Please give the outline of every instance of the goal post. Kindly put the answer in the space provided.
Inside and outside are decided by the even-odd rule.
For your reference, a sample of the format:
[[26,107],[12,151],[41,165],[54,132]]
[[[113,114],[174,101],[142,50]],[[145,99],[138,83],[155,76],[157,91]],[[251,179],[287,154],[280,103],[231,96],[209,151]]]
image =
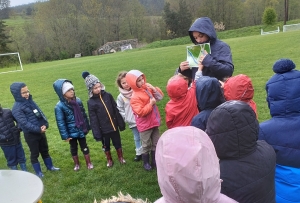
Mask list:
[[12,72],[23,71],[23,68],[19,52],[16,52],[12,53],[8,53],[0,54],[0,74]]

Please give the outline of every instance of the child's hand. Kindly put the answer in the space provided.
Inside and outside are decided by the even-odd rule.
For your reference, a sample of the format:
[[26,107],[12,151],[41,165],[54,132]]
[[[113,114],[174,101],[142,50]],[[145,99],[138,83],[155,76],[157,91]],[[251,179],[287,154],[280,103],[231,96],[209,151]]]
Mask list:
[[[208,54],[206,50],[205,49],[203,55],[202,53],[199,59],[199,64],[203,65],[202,64],[202,62],[206,56]],[[202,70],[202,69],[201,68],[201,70]]]
[[154,92],[156,92],[156,88],[151,85],[150,83],[146,83],[146,86]]
[[41,133],[45,133],[46,131],[46,126],[44,125],[42,126],[41,127]]
[[184,61],[180,63],[180,70],[182,71],[186,70],[190,68],[189,66],[189,62],[188,61]]
[[69,142],[71,139],[72,141],[72,138],[68,138],[64,141]]
[[220,80],[219,81],[219,82],[221,86],[221,88],[224,88],[224,82]]
[[156,104],[156,100],[153,96],[151,99],[150,97],[150,104],[152,105]]

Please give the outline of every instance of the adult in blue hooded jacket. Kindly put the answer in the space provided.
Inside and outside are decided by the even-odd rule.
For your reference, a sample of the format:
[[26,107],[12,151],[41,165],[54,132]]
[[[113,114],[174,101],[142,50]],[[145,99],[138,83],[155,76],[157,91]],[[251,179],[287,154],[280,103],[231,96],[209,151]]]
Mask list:
[[294,70],[296,66],[292,60],[288,59],[279,59],[273,66],[273,70],[275,73],[266,84],[267,100],[272,118],[269,120],[260,123],[259,139],[264,140],[272,146],[276,153],[276,171],[275,176],[276,198],[276,203],[285,203],[300,202],[300,135],[300,71]]
[[[232,76],[234,70],[234,66],[232,60],[232,56],[230,48],[226,43],[218,39],[213,23],[210,18],[206,17],[201,17],[196,20],[192,25],[189,30],[189,35],[192,41],[195,45],[200,44],[206,43],[210,43],[211,50],[211,54],[206,54],[201,57],[199,62],[204,66],[202,71],[202,75],[205,76],[215,77],[219,80],[223,81],[228,77]],[[190,68],[188,61],[182,61],[178,70],[178,72],[186,76],[191,79],[194,79],[195,74],[198,70],[198,67],[194,67]]]

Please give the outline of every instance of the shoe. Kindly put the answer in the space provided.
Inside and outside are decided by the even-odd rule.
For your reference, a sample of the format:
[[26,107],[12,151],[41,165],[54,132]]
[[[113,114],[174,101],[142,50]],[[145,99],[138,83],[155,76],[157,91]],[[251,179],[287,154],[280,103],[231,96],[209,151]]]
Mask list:
[[120,147],[117,151],[118,158],[120,163],[123,164],[127,163],[126,162],[123,157],[122,147],[121,149]]
[[85,155],[84,156],[84,157],[86,161],[87,168],[90,170],[93,169],[93,165],[90,160],[90,156],[91,155],[87,154]]
[[48,158],[45,158],[44,160],[44,164],[45,164],[48,170],[53,171],[57,171],[61,169],[54,167],[52,161],[51,157]]
[[41,170],[40,163],[38,162],[31,165],[33,166],[33,167],[37,176],[41,178],[45,177],[44,176],[44,175]]
[[149,153],[144,153],[146,154],[142,154],[143,164],[144,169],[148,171],[150,171],[152,168],[150,164],[149,165],[149,160],[150,156],[149,158]]
[[105,151],[106,156],[107,160],[107,167],[109,167],[109,168],[113,166],[113,162],[110,151]]
[[20,167],[22,171],[28,171],[26,165],[26,163],[19,163]]
[[135,162],[137,162],[141,160],[142,159],[142,155],[136,155],[134,159]]
[[79,158],[77,154],[76,156],[72,156],[75,166],[74,167],[74,171],[78,171],[80,168],[79,162]]

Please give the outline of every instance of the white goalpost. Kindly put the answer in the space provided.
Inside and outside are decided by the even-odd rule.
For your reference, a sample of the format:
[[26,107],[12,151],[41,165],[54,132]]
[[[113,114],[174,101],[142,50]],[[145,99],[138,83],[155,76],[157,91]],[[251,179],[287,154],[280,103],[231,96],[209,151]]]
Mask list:
[[[0,74],[12,72],[23,71],[22,63],[21,60],[19,52],[15,52],[13,53],[8,53],[0,54]],[[11,70],[11,69],[15,69],[16,70]],[[4,57],[7,56],[9,57],[6,57],[6,58]],[[1,59],[4,58],[6,59],[4,60],[5,59]],[[1,71],[4,70],[4,72]],[[12,56],[10,57],[8,56]],[[11,66],[13,67],[10,67]]]

